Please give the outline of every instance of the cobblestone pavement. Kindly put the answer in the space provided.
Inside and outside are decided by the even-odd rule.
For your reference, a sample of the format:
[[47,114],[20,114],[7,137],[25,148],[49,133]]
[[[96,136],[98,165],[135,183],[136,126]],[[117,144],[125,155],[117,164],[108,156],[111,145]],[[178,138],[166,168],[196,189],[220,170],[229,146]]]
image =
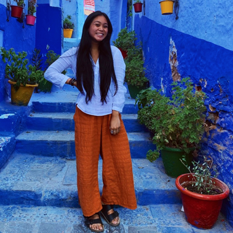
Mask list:
[[[91,231],[85,227],[82,215],[81,209],[50,207],[40,207],[18,206],[0,206],[0,233],[89,233]],[[208,233],[214,233],[233,232],[233,230],[225,220],[221,214],[213,229],[209,230],[201,230],[194,227],[187,223],[184,216],[184,213],[180,211],[181,207],[180,205],[153,205],[151,206],[140,206],[135,210],[130,210],[121,208],[117,208],[120,214],[121,220],[121,225],[115,228],[110,226],[104,221],[105,229],[104,233],[190,233],[197,233],[201,232]]]

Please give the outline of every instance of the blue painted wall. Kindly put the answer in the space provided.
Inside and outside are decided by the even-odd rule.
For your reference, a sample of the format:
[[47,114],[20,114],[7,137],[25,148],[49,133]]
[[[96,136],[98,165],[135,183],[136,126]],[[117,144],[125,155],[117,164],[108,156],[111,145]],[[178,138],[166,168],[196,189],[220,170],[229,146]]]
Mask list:
[[[12,48],[13,48],[17,51],[26,51],[29,55],[30,58],[35,45],[35,27],[32,27],[25,24],[25,28],[22,28],[23,24],[18,22],[16,18],[10,17],[9,22],[6,21],[7,18],[6,13],[6,7],[2,2],[2,5],[0,1],[0,16],[1,14],[0,21],[1,41],[0,46],[2,46],[7,49]],[[0,60],[0,101],[1,101],[5,100],[6,96],[6,91],[4,91],[9,89],[9,86],[7,82],[5,82],[4,73],[4,65],[1,59]]]
[[[4,98],[4,84],[3,86],[4,80],[3,82],[4,78],[4,74],[5,73],[1,72],[4,68],[4,66],[2,62],[0,62],[0,103]],[[0,47],[3,47],[3,41],[4,31],[0,29]]]
[[62,11],[60,7],[52,7],[51,8],[49,4],[39,4],[39,6],[37,9],[37,16],[36,37],[35,39],[36,43],[36,48],[41,50],[42,54],[46,54],[48,50],[53,50],[56,54],[61,54],[62,42]]
[[77,25],[77,38],[79,39],[81,38],[82,30],[84,22],[84,18],[85,18],[83,13],[84,11],[84,6],[83,1],[75,0],[77,1],[76,5],[76,9]]
[[233,226],[233,164],[232,157],[233,145],[232,141],[233,135],[233,122],[232,118],[233,102],[233,95],[232,91],[233,85],[233,74],[232,70],[233,58],[233,22],[232,18],[233,6],[226,0],[222,1],[214,0],[210,2],[193,0],[187,1],[180,1],[179,19],[175,20],[175,14],[165,16],[161,14],[159,3],[151,0],[146,0],[145,16],[141,13],[134,16],[134,28],[140,41],[142,41],[145,60],[145,64],[147,76],[154,87],[164,89],[165,93],[169,94],[170,90],[169,84],[174,80],[178,80],[188,76],[191,78],[195,85],[201,87],[208,97],[206,101],[207,113],[207,122],[209,130],[204,137],[202,151],[202,155],[211,155],[220,172],[219,178],[225,182],[229,187],[231,191],[229,198],[224,202],[223,211],[232,226]]

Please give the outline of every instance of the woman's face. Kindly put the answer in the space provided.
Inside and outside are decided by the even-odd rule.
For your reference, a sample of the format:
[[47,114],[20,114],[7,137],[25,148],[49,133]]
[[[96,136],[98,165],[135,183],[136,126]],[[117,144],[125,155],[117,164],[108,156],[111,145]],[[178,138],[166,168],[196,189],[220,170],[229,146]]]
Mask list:
[[106,18],[103,16],[97,16],[92,22],[89,28],[89,33],[92,38],[96,41],[99,42],[103,40],[107,36],[108,32],[108,24]]

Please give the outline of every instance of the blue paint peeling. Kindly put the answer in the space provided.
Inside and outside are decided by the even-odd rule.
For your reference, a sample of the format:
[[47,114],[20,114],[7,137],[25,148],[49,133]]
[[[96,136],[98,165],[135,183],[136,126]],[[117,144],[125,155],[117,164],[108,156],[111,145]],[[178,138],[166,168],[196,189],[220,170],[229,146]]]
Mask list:
[[0,137],[0,151],[3,151],[3,147],[10,141],[10,137]]
[[0,115],[0,119],[6,119],[10,116],[14,116],[14,114],[2,114],[4,115]]

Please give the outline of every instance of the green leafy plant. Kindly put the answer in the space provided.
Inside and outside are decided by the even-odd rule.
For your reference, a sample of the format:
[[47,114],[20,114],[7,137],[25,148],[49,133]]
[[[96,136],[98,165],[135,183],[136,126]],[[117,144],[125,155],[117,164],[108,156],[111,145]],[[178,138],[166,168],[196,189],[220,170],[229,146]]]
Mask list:
[[125,51],[126,51],[131,48],[134,47],[134,43],[136,40],[136,36],[135,31],[128,32],[127,28],[123,28],[118,34],[117,40],[113,41],[113,43],[116,47],[121,49]]
[[28,68],[28,84],[35,84],[40,82],[43,76],[43,71],[39,70],[37,70],[35,66],[31,65],[29,65]]
[[[60,55],[56,54],[53,50],[49,50],[46,55],[46,59],[45,63],[46,65],[45,72],[49,66],[58,59]],[[66,73],[66,71],[65,70],[61,73],[65,75]]]
[[40,50],[35,48],[33,51],[32,62],[32,63],[36,68],[36,70],[42,70],[43,72],[43,74],[38,84],[38,87],[35,88],[35,92],[41,92],[39,91],[46,92],[50,92],[52,87],[52,83],[48,81],[44,78],[44,72],[42,66],[43,66],[43,62],[42,55],[40,51]]
[[36,0],[29,0],[28,3],[28,14],[31,15],[32,15],[36,12],[37,2]]
[[46,54],[46,59],[45,63],[46,67],[45,70],[47,70],[47,69],[52,63],[58,59],[60,55],[56,54],[53,50],[49,50]]
[[74,29],[74,25],[71,21],[71,16],[69,15],[64,19],[63,24],[63,29]]
[[17,6],[22,7],[24,6],[24,0],[14,0],[17,4]]
[[134,3],[141,3],[141,1],[139,0],[134,0]]
[[140,87],[144,86],[147,81],[148,83],[148,79],[145,76],[145,71],[142,50],[141,46],[135,46],[136,36],[135,31],[128,32],[127,28],[123,28],[119,33],[117,38],[113,43],[115,46],[125,51],[127,51],[127,57],[125,58],[126,70],[125,80],[129,86],[130,85]]
[[[189,154],[192,150],[198,146],[204,132],[205,124],[205,114],[206,108],[204,104],[205,94],[201,91],[194,91],[193,84],[189,78],[184,78],[180,83],[176,82],[172,82],[172,98],[166,97],[162,92],[155,89],[153,90],[149,88],[140,92],[136,99],[136,103],[139,109],[138,114],[138,118],[140,123],[145,125],[153,134],[153,143],[156,144],[156,148],[155,152],[159,155],[160,150],[166,147],[177,148],[184,150],[185,153]],[[152,161],[151,157],[147,158]]]
[[136,86],[137,87],[141,87],[145,85],[148,81],[148,80],[145,76],[144,60],[143,59],[142,51],[141,47],[137,46],[132,46],[134,47],[129,48],[127,52],[127,56],[125,59],[126,68],[125,79],[128,85]]
[[32,60],[32,64],[35,66],[37,70],[42,70],[42,61],[43,61],[41,52],[40,51],[40,50],[35,48],[33,51]]
[[222,193],[222,190],[215,186],[215,183],[214,178],[216,178],[219,174],[219,173],[216,168],[216,166],[213,166],[213,160],[211,156],[205,157],[207,156],[203,156],[203,162],[197,161],[192,161],[192,167],[188,166],[184,158],[181,161],[184,165],[189,171],[190,173],[191,181],[186,183],[181,186],[183,186],[188,190],[196,193],[203,194],[211,195],[218,194]]
[[12,81],[17,83],[14,86],[16,90],[18,89],[20,85],[26,86],[24,85],[28,84],[37,84],[42,76],[43,76],[43,72],[38,70],[33,66],[32,65],[28,65],[27,53],[25,51],[16,53],[13,48],[7,50],[3,48],[0,49],[1,53],[3,62],[6,63],[5,71],[6,77],[7,78]]
[[158,152],[157,154],[156,151],[149,150],[147,153],[147,159],[152,162],[153,161],[155,161],[159,156]]
[[[42,70],[43,72],[43,74],[38,84],[38,86],[36,89],[37,92],[41,92],[39,91],[46,92],[51,92],[52,85],[53,84],[44,78],[44,73],[51,64],[59,58],[59,55],[54,52],[53,50],[49,50],[46,55],[45,66],[45,67],[44,71],[42,67],[43,63],[42,55],[40,51],[41,50],[35,49],[33,50],[32,63],[36,68],[38,70]],[[66,72],[65,70],[61,73],[66,74]]]

